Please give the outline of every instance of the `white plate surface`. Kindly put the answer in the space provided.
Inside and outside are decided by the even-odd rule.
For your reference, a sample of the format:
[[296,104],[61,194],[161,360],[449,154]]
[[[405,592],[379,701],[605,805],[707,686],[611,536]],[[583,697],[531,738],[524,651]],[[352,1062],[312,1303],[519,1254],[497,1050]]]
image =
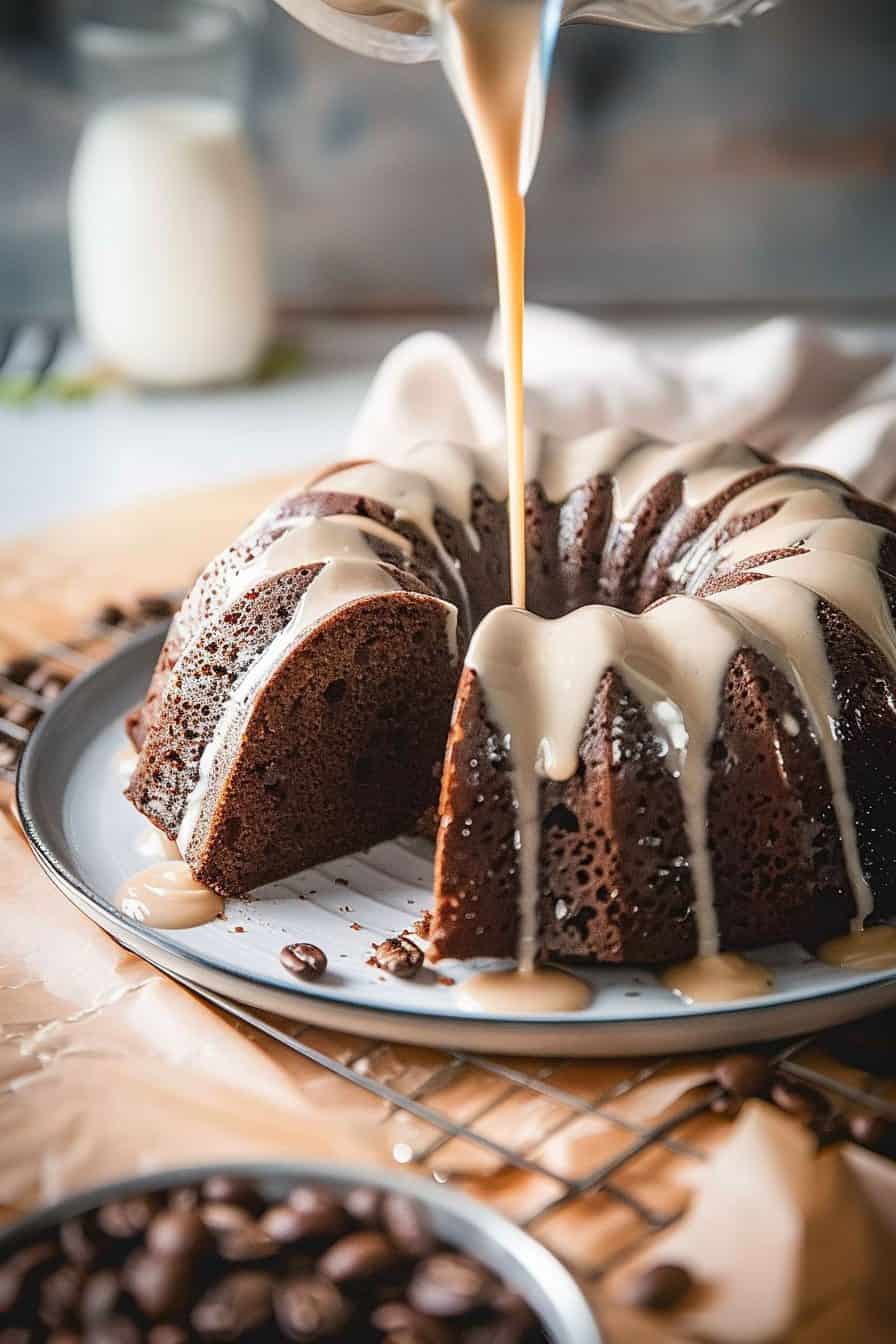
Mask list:
[[[110,902],[121,881],[149,862],[135,848],[146,824],[124,799],[115,759],[125,742],[121,716],[143,693],[159,646],[159,636],[150,632],[74,685],[47,715],[29,744],[20,774],[19,803],[26,830],[40,862],[68,897],[124,944],[164,968],[234,999],[296,1019],[397,1040],[478,1050],[580,1055],[641,1054],[722,1046],[803,1033],[841,1022],[896,1002],[896,974],[854,974],[828,967],[792,944],[755,954],[775,973],[775,993],[710,1009],[681,1002],[646,969],[600,968],[580,972],[595,991],[590,1006],[576,1014],[504,1018],[468,1011],[458,1000],[462,978],[490,963],[439,963],[438,974],[427,968],[413,981],[397,981],[366,962],[374,942],[411,928],[430,902],[432,870],[430,845],[407,838],[322,866],[227,903],[225,919],[191,930],[153,930],[125,918]],[[318,984],[301,986],[279,965],[280,948],[293,940],[314,942],[326,951],[331,969]]]

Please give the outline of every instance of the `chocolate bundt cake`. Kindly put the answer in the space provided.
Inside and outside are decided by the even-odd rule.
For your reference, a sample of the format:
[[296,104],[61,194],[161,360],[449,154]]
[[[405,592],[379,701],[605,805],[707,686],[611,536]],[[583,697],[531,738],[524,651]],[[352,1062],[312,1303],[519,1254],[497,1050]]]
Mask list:
[[427,444],[402,455],[400,462],[344,462],[268,511],[204,572],[173,623],[145,701],[128,723],[140,756],[127,796],[178,844],[195,876],[226,896],[409,830],[440,795],[432,956],[515,955],[521,939],[545,955],[614,962],[659,962],[789,939],[813,943],[894,911],[896,768],[896,515],[824,473],[784,467],[737,443],[667,446],[628,431],[602,431],[567,443],[532,435],[527,474],[527,613],[510,607],[504,453]]

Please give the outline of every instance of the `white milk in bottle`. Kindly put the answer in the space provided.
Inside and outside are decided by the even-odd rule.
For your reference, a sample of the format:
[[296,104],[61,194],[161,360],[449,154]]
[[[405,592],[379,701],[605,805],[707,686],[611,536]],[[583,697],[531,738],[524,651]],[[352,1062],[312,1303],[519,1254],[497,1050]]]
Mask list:
[[164,387],[208,384],[238,380],[251,372],[264,352],[272,331],[272,308],[267,270],[263,205],[251,155],[237,112],[225,102],[201,98],[127,100],[104,108],[87,124],[76,159],[70,189],[70,241],[76,308],[81,331],[96,355],[138,384]]

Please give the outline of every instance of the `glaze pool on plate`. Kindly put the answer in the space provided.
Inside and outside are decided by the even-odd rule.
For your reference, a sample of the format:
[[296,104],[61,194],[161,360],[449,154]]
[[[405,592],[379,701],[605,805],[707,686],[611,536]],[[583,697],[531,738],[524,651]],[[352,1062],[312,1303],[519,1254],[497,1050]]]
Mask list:
[[[407,838],[326,865],[257,891],[251,898],[227,901],[225,919],[187,930],[155,930],[125,918],[112,903],[122,882],[147,863],[138,848],[146,824],[123,797],[118,757],[124,742],[122,714],[143,695],[161,640],[160,631],[149,631],[65,692],[37,729],[25,754],[19,782],[19,804],[25,828],[41,864],[70,899],[123,943],[162,967],[219,993],[303,1021],[424,1044],[551,1054],[610,1055],[707,1048],[812,1031],[896,1002],[896,973],[852,973],[824,965],[790,944],[757,954],[776,977],[773,994],[708,1008],[684,1003],[646,969],[603,967],[577,971],[592,989],[591,1003],[576,1013],[506,1017],[466,1009],[459,996],[460,981],[490,964],[442,963],[411,981],[398,981],[366,963],[373,943],[411,928],[430,904],[432,846]],[[330,970],[320,982],[299,985],[279,963],[280,948],[293,941],[316,942],[328,955]]]

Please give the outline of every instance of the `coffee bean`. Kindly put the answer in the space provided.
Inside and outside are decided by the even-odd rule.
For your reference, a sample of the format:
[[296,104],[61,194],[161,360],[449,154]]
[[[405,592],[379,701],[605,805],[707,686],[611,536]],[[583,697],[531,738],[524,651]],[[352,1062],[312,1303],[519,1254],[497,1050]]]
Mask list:
[[381,1192],[371,1187],[356,1187],[348,1192],[344,1200],[344,1207],[351,1217],[362,1224],[374,1225],[379,1223],[383,1197]]
[[215,1202],[201,1205],[198,1211],[201,1219],[205,1227],[216,1235],[229,1233],[246,1227],[252,1224],[253,1218],[246,1208],[241,1205]]
[[40,1242],[17,1252],[0,1267],[0,1316],[8,1314],[17,1306],[21,1308],[30,1302],[44,1279],[58,1263],[58,1253],[51,1242]]
[[272,1205],[263,1215],[259,1221],[259,1225],[265,1233],[280,1245],[289,1245],[300,1240],[303,1234],[302,1227],[302,1220],[299,1214],[287,1204]]
[[172,1190],[168,1196],[168,1207],[177,1211],[190,1211],[198,1209],[200,1201],[200,1194],[197,1188],[192,1186],[184,1186]]
[[161,1256],[194,1257],[204,1250],[209,1241],[209,1232],[197,1211],[170,1209],[157,1214],[149,1226],[146,1237],[147,1246],[150,1251]]
[[669,1310],[681,1303],[693,1286],[693,1278],[687,1269],[680,1265],[660,1263],[644,1270],[630,1281],[624,1296],[624,1304],[634,1308],[661,1311]]
[[264,1202],[254,1181],[250,1179],[221,1173],[207,1178],[202,1187],[202,1195],[208,1202],[240,1205],[254,1213],[260,1211]]
[[11,769],[16,766],[18,760],[21,753],[21,748],[20,744],[9,741],[4,738],[0,738],[0,768]]
[[849,1117],[849,1134],[856,1143],[874,1151],[889,1153],[891,1146],[896,1146],[896,1127],[883,1116],[869,1113],[860,1113]]
[[40,667],[26,679],[25,686],[41,695],[47,700],[57,699],[68,683],[54,668]]
[[97,1223],[100,1229],[109,1236],[118,1239],[136,1239],[145,1231],[157,1208],[157,1202],[149,1196],[140,1195],[126,1199],[114,1201],[100,1208],[97,1214]]
[[83,1344],[141,1344],[141,1332],[135,1322],[126,1317],[118,1316],[89,1327],[83,1338]]
[[452,1344],[454,1336],[450,1328],[432,1316],[426,1316],[403,1301],[391,1301],[376,1307],[371,1314],[371,1324],[390,1339],[403,1338],[419,1340],[423,1344]]
[[772,1079],[772,1068],[763,1056],[747,1054],[735,1054],[724,1057],[717,1063],[713,1072],[715,1080],[725,1091],[742,1100],[749,1098],[767,1095]]
[[813,1116],[811,1127],[821,1147],[845,1141],[850,1135],[850,1126],[845,1116],[841,1113],[831,1111],[829,1113]]
[[146,1338],[148,1344],[189,1344],[190,1336],[188,1330],[180,1325],[168,1324],[160,1324],[154,1326],[150,1329]]
[[111,1269],[101,1269],[93,1272],[85,1283],[81,1301],[81,1319],[87,1324],[98,1322],[121,1313],[125,1300],[125,1295],[118,1273]]
[[142,594],[137,599],[137,609],[140,616],[146,621],[168,618],[173,614],[174,607],[170,599],[160,594]]
[[342,1233],[347,1224],[346,1212],[342,1203],[326,1190],[308,1186],[298,1186],[293,1188],[288,1197],[288,1205],[300,1220],[300,1236],[309,1239],[334,1239]]
[[415,976],[423,964],[423,951],[411,939],[404,937],[389,938],[374,947],[374,963],[381,969],[397,978],[408,979]]
[[825,1096],[815,1089],[789,1079],[779,1078],[772,1084],[771,1100],[778,1108],[792,1115],[803,1123],[810,1123],[816,1115],[824,1114],[831,1108]]
[[40,711],[30,705],[20,702],[15,702],[8,709],[3,711],[4,716],[8,721],[21,727],[33,727],[40,718]]
[[431,1255],[435,1248],[435,1241],[427,1219],[420,1206],[411,1197],[387,1192],[382,1202],[382,1225],[394,1244],[402,1253],[410,1258],[420,1259]]
[[87,1219],[72,1219],[62,1224],[59,1230],[59,1238],[62,1249],[67,1259],[76,1264],[85,1265],[91,1264],[98,1254],[99,1240],[96,1230]]
[[147,1344],[189,1344],[190,1336],[188,1330],[182,1326],[171,1324],[160,1324],[152,1327],[147,1336]]
[[346,1328],[351,1318],[352,1310],[348,1301],[332,1282],[319,1276],[307,1276],[288,1279],[275,1292],[274,1307],[277,1324],[288,1339],[305,1344],[333,1338]]
[[423,1313],[439,1317],[454,1317],[464,1315],[482,1303],[488,1284],[488,1273],[477,1263],[459,1254],[443,1252],[424,1261],[415,1269],[408,1290],[408,1298],[412,1305]]
[[10,681],[20,685],[24,684],[29,676],[39,667],[38,662],[32,658],[23,656],[8,660],[0,666],[0,675]]
[[320,1272],[337,1284],[358,1282],[368,1280],[390,1268],[396,1263],[397,1253],[390,1241],[380,1233],[372,1230],[351,1233],[337,1241],[327,1249],[321,1257],[318,1265]]
[[251,1221],[246,1226],[221,1235],[218,1241],[218,1250],[223,1260],[234,1263],[262,1262],[273,1258],[279,1251],[278,1243],[257,1224]]
[[725,1094],[714,1099],[710,1104],[710,1108],[712,1112],[732,1119],[736,1117],[741,1111],[743,1104],[742,1099],[730,1094]]
[[96,618],[98,622],[109,626],[116,627],[124,623],[126,619],[126,615],[122,608],[113,603],[108,603],[101,607],[97,614]]
[[51,1272],[41,1283],[39,1315],[44,1324],[52,1328],[60,1328],[72,1323],[79,1306],[87,1272],[82,1267],[66,1263]]
[[191,1323],[202,1339],[228,1344],[265,1325],[271,1316],[272,1307],[273,1281],[269,1275],[256,1271],[241,1271],[232,1274],[218,1283],[203,1296],[192,1312]]
[[498,1314],[498,1319],[492,1326],[492,1344],[522,1344],[526,1340],[530,1340],[537,1327],[537,1322],[534,1314],[526,1301],[517,1293],[500,1284],[492,1296],[491,1306]]
[[328,961],[324,952],[312,943],[295,943],[282,948],[280,955],[281,965],[295,977],[306,980],[316,980],[321,978],[327,969]]
[[153,1321],[164,1319],[180,1311],[186,1305],[191,1275],[191,1264],[190,1259],[156,1255],[143,1249],[134,1252],[123,1267],[122,1282],[134,1299],[143,1314]]

